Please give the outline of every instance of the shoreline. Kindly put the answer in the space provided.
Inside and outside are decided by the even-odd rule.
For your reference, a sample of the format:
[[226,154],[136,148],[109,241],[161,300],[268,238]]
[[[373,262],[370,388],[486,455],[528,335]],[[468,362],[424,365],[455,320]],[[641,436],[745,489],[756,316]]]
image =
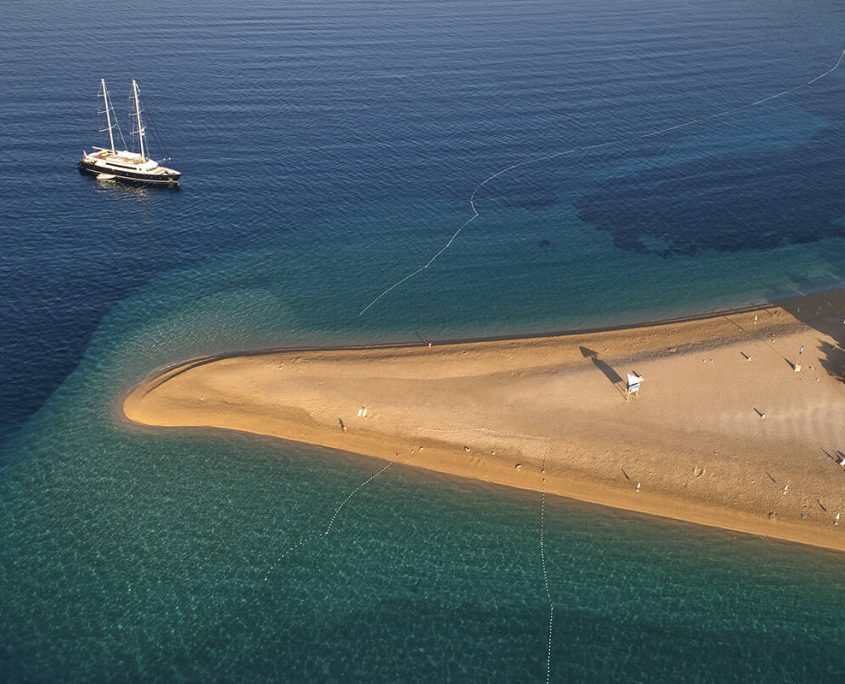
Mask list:
[[[524,333],[507,333],[499,335],[482,335],[431,340],[436,346],[478,343],[564,338],[577,335],[592,335],[601,333],[643,329],[679,323],[702,321],[725,316],[762,311],[772,308],[782,308],[805,300],[845,294],[845,286],[822,287],[816,291],[792,295],[757,304],[750,304],[665,318],[659,318],[624,324]],[[421,340],[401,340],[370,343],[327,345],[284,345],[276,347],[260,347],[253,349],[215,352],[192,357],[159,367],[148,374],[146,378],[162,376],[172,369],[196,362],[213,361],[238,357],[268,355],[283,352],[344,351],[361,351],[387,349],[417,348],[422,344]],[[135,385],[142,384],[143,380]]]
[[[845,511],[845,470],[835,462],[845,445],[845,386],[834,375],[840,362],[845,289],[669,321],[556,334],[438,342],[431,347],[418,343],[332,348],[289,348],[198,357],[152,373],[125,397],[122,414],[133,423],[162,427],[212,427],[264,435],[362,454],[440,472],[698,524],[845,551],[845,518],[834,526],[834,514]],[[645,378],[642,397],[625,402],[620,379],[635,366]],[[792,370],[800,355],[802,371]]]

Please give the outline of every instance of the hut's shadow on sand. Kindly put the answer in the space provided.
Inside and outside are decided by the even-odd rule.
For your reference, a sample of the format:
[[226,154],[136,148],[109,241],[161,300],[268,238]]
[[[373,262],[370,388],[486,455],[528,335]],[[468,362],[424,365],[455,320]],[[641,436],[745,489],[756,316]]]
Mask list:
[[599,358],[599,353],[584,346],[579,347],[581,353],[584,358],[589,358],[595,367],[600,370],[619,392],[624,396],[624,390],[622,386],[623,381],[621,376],[606,362]]

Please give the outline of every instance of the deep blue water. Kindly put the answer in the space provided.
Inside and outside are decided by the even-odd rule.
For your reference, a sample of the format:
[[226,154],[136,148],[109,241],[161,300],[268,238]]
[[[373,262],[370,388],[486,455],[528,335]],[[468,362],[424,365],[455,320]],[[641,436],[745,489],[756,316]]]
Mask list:
[[[127,428],[117,418],[116,404],[124,390],[154,368],[192,354],[290,344],[331,344],[556,330],[687,314],[841,284],[845,265],[845,196],[841,189],[844,71],[756,107],[736,109],[805,82],[833,66],[845,46],[845,7],[833,1],[599,2],[246,2],[145,3],[141,12],[117,5],[12,1],[4,5],[0,36],[0,347],[0,606],[2,679],[13,681],[82,680],[545,679],[548,618],[538,553],[538,497],[393,467],[349,500],[331,536],[305,543],[273,565],[283,551],[322,527],[345,495],[383,466],[368,459],[232,435],[178,434]],[[841,617],[845,610],[841,556],[557,501],[548,505],[547,550],[555,617],[551,651],[552,680],[842,681]],[[98,78],[106,77],[125,132],[129,79],[137,78],[184,183],[177,192],[99,184],[74,169],[80,151],[99,143],[96,94]],[[524,165],[494,179],[475,195],[480,214],[433,264],[358,315],[379,293],[428,262],[472,214],[467,200],[480,181],[508,166],[579,147],[583,149]],[[738,111],[658,136],[647,133],[727,110]]]

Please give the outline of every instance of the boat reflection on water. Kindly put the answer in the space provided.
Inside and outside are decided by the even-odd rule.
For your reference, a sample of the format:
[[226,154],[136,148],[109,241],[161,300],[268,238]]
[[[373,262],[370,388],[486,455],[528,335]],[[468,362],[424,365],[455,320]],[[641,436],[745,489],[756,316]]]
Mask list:
[[145,198],[150,197],[154,194],[167,193],[171,192],[176,193],[181,191],[180,184],[171,184],[160,186],[154,186],[122,182],[116,178],[102,177],[106,174],[101,174],[94,176],[82,169],[79,169],[80,175],[84,176],[90,183],[94,185],[102,191],[121,196]]

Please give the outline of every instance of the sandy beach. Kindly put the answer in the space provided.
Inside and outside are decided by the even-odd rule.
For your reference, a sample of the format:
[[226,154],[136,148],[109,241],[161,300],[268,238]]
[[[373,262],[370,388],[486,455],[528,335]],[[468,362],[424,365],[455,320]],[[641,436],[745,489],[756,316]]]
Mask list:
[[[131,390],[122,407],[126,417],[137,424],[166,427],[213,427],[279,437],[364,454],[427,469],[712,526],[845,551],[845,469],[839,463],[845,451],[845,351],[845,291],[793,299],[781,304],[692,320],[618,330],[524,339],[343,350],[285,351],[195,359],[155,374]],[[624,386],[628,371],[644,377],[639,396],[626,400]]]

